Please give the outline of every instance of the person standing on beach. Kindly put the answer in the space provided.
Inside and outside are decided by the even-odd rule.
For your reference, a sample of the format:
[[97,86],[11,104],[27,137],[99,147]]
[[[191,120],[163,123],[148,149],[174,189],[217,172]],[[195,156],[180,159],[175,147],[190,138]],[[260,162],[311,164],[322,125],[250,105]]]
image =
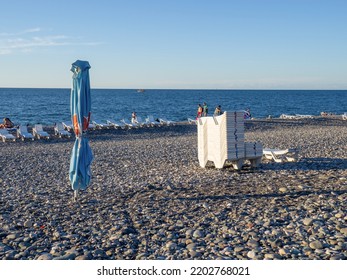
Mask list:
[[203,104],[203,116],[207,116],[208,112],[208,107],[205,101]]
[[131,122],[133,123],[137,123],[137,118],[135,110],[134,112],[132,112]]
[[201,117],[203,112],[203,108],[200,103],[199,105],[198,103],[198,105],[197,118],[196,116],[197,119]]
[[214,116],[218,116],[222,114],[221,107],[221,105],[219,105],[215,108],[214,115]]
[[251,113],[249,108],[247,108],[245,112],[245,114],[244,118],[247,119],[251,119]]

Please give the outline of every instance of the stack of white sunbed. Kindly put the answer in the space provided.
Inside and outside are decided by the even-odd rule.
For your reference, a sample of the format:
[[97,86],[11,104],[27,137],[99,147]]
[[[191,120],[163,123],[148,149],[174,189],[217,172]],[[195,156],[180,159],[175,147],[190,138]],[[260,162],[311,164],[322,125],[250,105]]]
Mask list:
[[262,147],[261,143],[245,143],[244,134],[244,111],[237,111],[235,112],[226,112],[219,116],[199,118],[197,123],[198,127],[198,155],[200,166],[205,167],[208,161],[214,162],[216,168],[223,168],[226,160],[230,161],[235,169],[241,169],[246,159],[251,162],[252,167],[257,167],[261,161],[262,155]]
[[263,153],[263,148],[261,143],[257,142],[246,142],[245,145],[245,157],[250,160],[252,167],[257,167],[261,162],[262,157]]

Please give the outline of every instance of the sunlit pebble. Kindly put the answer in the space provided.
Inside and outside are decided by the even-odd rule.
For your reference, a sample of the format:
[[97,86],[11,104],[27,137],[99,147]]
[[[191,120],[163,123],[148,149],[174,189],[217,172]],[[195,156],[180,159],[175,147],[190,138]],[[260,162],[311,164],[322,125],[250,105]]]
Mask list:
[[190,259],[286,258],[347,259],[344,241],[346,237],[345,188],[347,150],[341,148],[347,137],[347,126],[339,120],[330,119],[324,126],[317,121],[301,122],[254,121],[246,124],[245,141],[260,141],[264,147],[284,149],[289,148],[299,148],[299,162],[282,164],[264,160],[258,170],[251,170],[247,165],[242,171],[234,171],[231,166],[218,171],[211,163],[207,169],[200,168],[197,157],[196,126],[183,124],[172,127],[148,128],[127,131],[119,130],[91,131],[88,135],[94,156],[92,167],[93,176],[91,185],[84,191],[79,192],[77,202],[73,202],[73,193],[69,180],[69,161],[74,140],[55,138],[31,142],[1,143],[0,167],[5,171],[0,173],[1,200],[0,209],[0,259]]

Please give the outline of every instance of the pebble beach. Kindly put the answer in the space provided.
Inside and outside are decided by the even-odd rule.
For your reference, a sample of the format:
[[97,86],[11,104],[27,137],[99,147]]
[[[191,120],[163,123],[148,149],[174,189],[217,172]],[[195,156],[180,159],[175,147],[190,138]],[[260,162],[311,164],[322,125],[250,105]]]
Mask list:
[[[277,163],[264,159],[258,168],[252,169],[247,163],[242,170],[235,171],[231,164],[222,169],[215,169],[212,163],[205,168],[200,168],[197,156],[197,126],[183,122],[173,126],[155,127],[124,130],[107,129],[91,131],[88,135],[94,156],[92,167],[93,176],[91,185],[84,191],[79,192],[77,202],[73,201],[73,195],[68,176],[71,152],[74,140],[54,137],[48,140],[20,141],[0,144],[0,260],[140,260],[206,260],[293,259],[338,260],[347,258],[347,121],[336,118],[318,118],[291,120],[250,120],[245,123],[245,141],[259,141],[267,148],[299,148],[299,162]],[[54,134],[52,128],[47,128],[48,133]]]

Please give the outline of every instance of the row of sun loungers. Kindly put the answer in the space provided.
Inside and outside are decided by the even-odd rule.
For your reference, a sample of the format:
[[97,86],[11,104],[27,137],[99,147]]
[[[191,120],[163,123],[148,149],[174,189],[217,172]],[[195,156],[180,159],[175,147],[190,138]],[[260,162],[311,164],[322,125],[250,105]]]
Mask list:
[[153,116],[149,116],[144,120],[143,121],[141,117],[137,117],[136,121],[131,122],[124,119],[119,120],[121,121],[117,121],[110,119],[108,119],[105,124],[105,122],[94,120],[93,123],[96,127],[97,128],[108,128],[112,127],[117,129],[122,128],[120,129],[133,128],[148,127],[152,127],[168,125],[172,125],[177,124],[173,121],[168,120],[165,118],[160,118],[156,121]]
[[[47,132],[43,130],[43,128],[41,124],[36,124],[32,129],[32,133],[28,132],[28,130],[27,126],[19,126],[18,128],[6,129],[0,129],[0,138],[3,142],[10,141],[16,141],[16,139],[20,139],[23,141],[27,140],[42,139],[50,139],[51,135]],[[62,137],[66,137],[70,138],[71,137],[71,133],[65,129],[63,123],[59,123],[54,126],[54,134],[59,137],[62,138]],[[11,133],[9,132],[15,132],[16,136],[15,136]]]
[[[156,121],[152,116],[148,116],[144,122],[139,116],[136,122],[128,122],[127,120],[123,119],[119,121],[111,120],[111,119],[104,122],[97,120],[93,120],[91,124],[89,125],[89,129],[102,129],[106,128],[125,129],[135,128],[142,127],[151,127],[169,125],[174,125],[175,123],[164,118],[160,118]],[[3,142],[10,141],[16,141],[16,139],[26,140],[43,139],[50,139],[51,135],[47,132],[43,130],[42,124],[36,124],[32,129],[32,133],[28,132],[27,126],[18,126],[18,128],[8,129],[0,129],[0,138]],[[71,120],[66,122],[56,123],[54,127],[54,134],[60,138],[65,137],[71,138],[73,127]],[[15,133],[17,135],[13,135],[11,132]]]
[[[111,128],[120,129],[126,129],[144,127],[151,127],[167,125],[173,125],[176,123],[173,121],[171,121],[164,118],[160,118],[156,121],[153,116],[149,116],[143,121],[141,117],[137,117],[137,120],[133,122],[123,119],[117,121],[113,119],[107,119],[106,121],[102,121],[98,119],[93,119],[89,126],[89,129],[107,129]],[[68,121],[69,122],[64,122],[62,123],[65,130],[69,131],[70,133],[73,129],[72,122]]]
[[[295,120],[300,119],[311,119],[315,117],[312,115],[307,115],[297,114],[293,115],[283,114],[278,118],[283,119],[291,119]],[[324,117],[329,116],[341,116],[343,120],[347,120],[347,112],[341,115],[334,115],[336,114],[322,112],[321,115],[322,116]]]
[[281,114],[283,115],[280,115],[280,119],[305,119],[309,118],[312,119],[313,117],[314,116],[310,115],[294,114],[296,115]]
[[[10,129],[10,131],[6,129],[1,129],[0,132],[0,138],[1,138],[3,142],[10,141],[16,141],[16,139],[22,139],[22,141],[27,140],[34,140],[35,138],[40,139],[48,139],[51,137],[50,136],[47,132],[43,130],[42,125],[38,124],[33,127],[32,132],[33,133],[29,133],[27,129],[27,126],[20,126],[16,129]],[[15,136],[9,132],[12,131],[16,131],[16,136]]]

